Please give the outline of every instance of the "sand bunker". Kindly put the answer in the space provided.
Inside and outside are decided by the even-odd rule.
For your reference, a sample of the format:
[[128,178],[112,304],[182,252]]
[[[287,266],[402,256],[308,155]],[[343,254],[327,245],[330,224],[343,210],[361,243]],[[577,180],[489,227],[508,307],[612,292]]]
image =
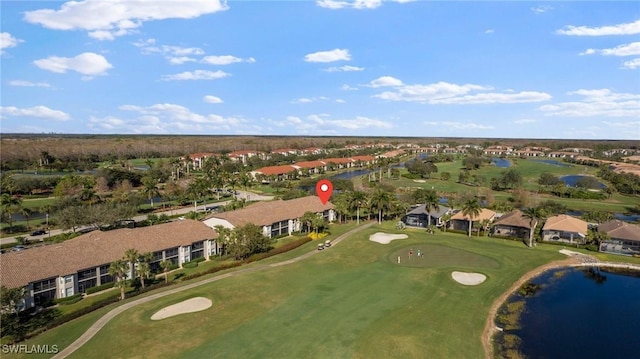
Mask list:
[[399,239],[405,239],[409,237],[405,234],[392,234],[379,232],[374,234],[369,237],[369,240],[382,244],[387,244],[394,240]]
[[195,297],[166,307],[153,314],[151,317],[152,320],[159,320],[182,314],[196,312],[204,310],[209,308],[212,306],[212,302],[210,299],[203,297]]
[[413,180],[415,182],[420,183],[424,183],[427,181],[425,180]]
[[455,271],[451,273],[452,278],[459,283],[465,285],[478,285],[482,283],[486,280],[486,276],[482,274],[478,273],[474,273],[460,272]]

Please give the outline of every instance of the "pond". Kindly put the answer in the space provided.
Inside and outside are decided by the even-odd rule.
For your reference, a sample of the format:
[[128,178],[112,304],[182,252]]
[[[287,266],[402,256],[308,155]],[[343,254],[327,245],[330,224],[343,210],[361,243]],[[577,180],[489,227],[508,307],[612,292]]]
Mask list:
[[[567,184],[567,186],[574,187],[576,187],[576,183],[581,179],[590,176],[578,175],[566,175],[568,176],[564,176],[560,177],[561,180]],[[600,189],[604,189],[606,187],[603,183],[599,182],[598,181],[598,185]]]
[[572,167],[572,165],[555,160],[533,160],[531,161],[538,162],[539,162],[555,166],[564,167]]
[[496,167],[503,168],[507,168],[511,166],[511,161],[501,158],[492,158],[492,162]]
[[[527,358],[638,358],[638,333],[640,333],[640,305],[637,300],[640,296],[640,271],[632,275],[615,274],[604,269],[590,268],[582,269],[563,269],[550,271],[532,280],[533,283],[542,285],[542,289],[532,296],[525,299],[525,308],[520,318],[521,329],[506,331],[521,338],[520,352]],[[514,295],[511,299],[524,299],[519,295]]]

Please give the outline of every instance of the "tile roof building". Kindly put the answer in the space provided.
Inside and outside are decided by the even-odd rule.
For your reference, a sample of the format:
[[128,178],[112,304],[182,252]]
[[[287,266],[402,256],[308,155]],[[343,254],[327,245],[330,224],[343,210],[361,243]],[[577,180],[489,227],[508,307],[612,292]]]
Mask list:
[[529,238],[530,232],[532,228],[530,219],[525,217],[521,210],[514,210],[503,215],[492,224],[492,235],[502,237],[510,237],[526,239]]
[[640,226],[618,220],[613,220],[600,224],[597,229],[598,231],[607,235],[609,239],[601,241],[599,249],[602,252],[626,255],[640,255]]
[[588,228],[588,223],[577,218],[563,214],[548,218],[544,224],[542,237],[543,241],[555,241],[573,243],[579,243],[584,244]]
[[208,219],[203,220],[206,225],[214,229],[216,225],[221,225],[227,228],[233,228],[252,223],[262,227],[264,235],[271,238],[289,234],[301,230],[301,222],[298,220],[307,212],[316,213],[323,216],[330,222],[335,220],[335,216],[334,205],[330,202],[323,204],[317,196],[308,196],[289,200],[282,200],[259,202],[238,210],[213,214]]
[[219,248],[215,240],[219,235],[200,221],[185,220],[132,229],[127,228],[108,231],[94,231],[63,242],[0,255],[0,284],[9,288],[25,287],[27,291],[26,308],[43,304],[57,298],[67,297],[79,293],[83,293],[89,288],[112,282],[113,278],[107,273],[110,263],[123,258],[125,251],[129,249],[135,249],[142,254],[151,252],[154,258],[151,264],[152,269],[159,269],[159,263],[163,260],[168,260],[179,266],[196,258],[218,254]]

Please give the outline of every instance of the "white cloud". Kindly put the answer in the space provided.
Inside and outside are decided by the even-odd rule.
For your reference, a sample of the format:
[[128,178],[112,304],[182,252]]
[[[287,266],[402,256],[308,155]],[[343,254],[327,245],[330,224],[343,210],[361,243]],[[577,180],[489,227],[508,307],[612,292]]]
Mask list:
[[640,68],[640,58],[636,58],[628,61],[625,61],[623,65],[623,68],[628,69],[635,69]]
[[107,70],[108,70],[114,67],[108,62],[104,56],[90,52],[86,52],[76,56],[68,58],[66,57],[51,56],[44,59],[35,60],[34,63],[39,68],[57,73],[64,73],[69,70],[75,71],[84,75],[92,76],[99,75],[105,75]]
[[442,128],[446,130],[464,131],[475,130],[486,130],[493,129],[494,126],[467,122],[451,121],[442,121],[438,122],[428,121],[423,123],[428,126],[436,126]]
[[256,59],[250,58],[244,59],[229,55],[224,55],[220,56],[208,56],[204,57],[200,62],[213,65],[226,65],[234,63],[243,62],[254,63]]
[[[353,0],[349,1],[333,0],[317,0],[316,4],[321,7],[331,9],[341,9],[345,8],[362,9],[374,9],[380,7],[382,4],[382,0]],[[399,2],[407,2],[406,0],[404,1],[400,0]]]
[[56,110],[51,109],[45,106],[37,106],[26,108],[19,108],[11,106],[7,107],[0,107],[0,115],[2,118],[7,117],[31,117],[55,120],[62,121],[69,120],[70,116],[66,113],[62,111]]
[[374,88],[392,86],[402,86],[404,83],[400,80],[390,76],[382,76],[370,82],[369,86]]
[[325,101],[330,99],[329,98],[322,96],[318,97],[306,98],[300,98],[290,101],[290,103],[295,104],[308,103],[315,102],[323,100]]
[[484,86],[472,84],[459,85],[445,82],[441,82],[424,85],[419,84],[411,85],[406,85],[396,78],[385,76],[372,81],[369,86],[375,88],[385,86],[390,86],[395,88],[392,90],[373,95],[374,98],[379,98],[384,100],[436,104],[483,104],[536,102],[545,101],[552,98],[549,94],[539,92],[525,91],[517,93],[509,90],[504,93],[489,92],[473,93],[476,92],[494,90],[489,86]]
[[532,11],[536,14],[542,14],[550,11],[554,9],[552,6],[548,5],[542,5],[540,6],[532,7],[531,10]]
[[9,48],[15,47],[16,46],[20,43],[24,41],[16,38],[9,33],[7,32],[3,32],[1,33],[0,34],[0,53],[4,53],[4,49]]
[[491,34],[495,32],[494,29],[488,29],[483,32],[486,34]]
[[338,103],[346,103],[346,101],[342,99],[336,99],[335,101]]
[[329,115],[323,114],[314,114],[302,119],[296,116],[289,116],[283,121],[270,121],[275,125],[281,127],[290,127],[294,129],[296,133],[311,134],[342,134],[346,130],[354,131],[364,129],[388,129],[393,128],[392,124],[388,122],[363,116],[357,116],[353,118],[343,119],[331,119]]
[[589,49],[579,55],[591,55],[596,53],[607,56],[627,56],[640,55],[640,42],[633,42],[635,43],[624,44],[613,48],[605,49]]
[[204,55],[205,51],[197,47],[186,47],[170,45],[164,45],[158,46],[155,39],[149,39],[145,40],[139,40],[131,44],[139,48],[143,54],[162,54],[169,62],[171,64],[177,65],[189,62],[195,62],[199,60],[192,56]]
[[221,98],[211,95],[206,95],[205,97],[204,95],[203,101],[207,103],[217,104],[219,103],[223,103],[223,101]]
[[324,63],[344,60],[345,61],[350,61],[351,57],[348,49],[339,49],[338,48],[331,50],[327,51],[323,51],[312,53],[305,55],[305,62],[319,62]]
[[134,1],[126,0],[113,0],[109,1],[97,0],[86,0],[82,1],[69,1],[63,4],[59,10],[47,9],[42,9],[26,12],[24,18],[27,22],[41,25],[46,28],[57,30],[85,30],[89,32],[89,36],[98,40],[112,40],[116,37],[132,33],[146,21],[173,19],[189,19],[229,9],[226,3],[218,0],[198,1],[190,1],[186,7],[183,2],[177,1],[139,0]]
[[513,123],[518,124],[529,124],[538,122],[537,120],[531,119],[520,119],[513,121]]
[[347,65],[339,67],[332,67],[324,69],[324,71],[331,72],[346,72],[359,71],[363,71],[364,69],[363,67],[359,67]]
[[180,56],[178,57],[169,57],[167,58],[170,63],[176,65],[185,64],[183,63],[191,62],[195,62],[198,60],[196,59],[191,57],[185,56]]
[[176,74],[168,75],[164,75],[162,78],[163,81],[184,80],[211,80],[224,78],[232,75],[220,70],[216,71],[200,70],[194,70],[196,71],[189,72],[189,71]]
[[598,27],[578,26],[566,26],[562,29],[556,31],[556,34],[574,36],[596,36],[619,35],[632,35],[640,33],[640,19],[634,22],[615,25]]
[[186,107],[175,104],[165,103],[148,106],[128,105],[121,105],[119,109],[135,115],[118,117],[108,116],[101,118],[92,116],[89,121],[88,126],[94,130],[113,133],[194,133],[213,132],[218,133],[222,132],[233,133],[240,131],[240,127],[248,123],[244,119],[236,117],[225,117],[214,114],[200,114],[192,111]]
[[9,81],[9,86],[30,87],[41,87],[48,88],[52,86],[48,83],[44,82],[34,82],[23,80],[13,80]]
[[546,112],[546,116],[583,117],[592,117],[596,116],[605,117],[621,117],[640,118],[640,94],[619,93],[615,93],[608,89],[587,90],[581,89],[576,91],[570,92],[567,94],[582,96],[582,101],[565,102],[541,106],[539,110]]
[[349,86],[348,84],[344,84],[341,86],[341,90],[346,91],[354,91],[358,90],[358,88]]

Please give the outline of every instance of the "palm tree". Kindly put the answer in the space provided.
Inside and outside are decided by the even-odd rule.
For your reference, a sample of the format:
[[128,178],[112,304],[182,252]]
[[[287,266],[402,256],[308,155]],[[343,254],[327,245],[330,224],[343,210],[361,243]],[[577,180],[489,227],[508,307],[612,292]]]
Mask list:
[[480,224],[481,228],[484,233],[485,237],[486,235],[488,230],[491,222],[491,220],[486,218],[482,220],[481,219]]
[[132,248],[125,251],[124,258],[129,264],[131,273],[131,278],[135,278],[135,265],[138,261],[140,257],[140,253],[135,249]]
[[137,269],[138,275],[143,290],[145,287],[145,280],[150,277],[151,273],[151,269],[149,263],[145,261],[140,261],[138,264]]
[[355,192],[350,192],[348,198],[349,208],[352,209],[356,209],[357,225],[359,225],[360,215],[360,207],[361,207],[366,203],[367,199],[367,197],[365,193],[360,191],[353,191]]
[[391,207],[394,198],[392,194],[381,189],[377,189],[371,196],[369,200],[369,206],[372,211],[378,211],[378,224],[382,223],[382,220],[384,211],[388,211]]
[[478,217],[482,211],[479,200],[475,197],[466,200],[462,206],[462,211],[463,215],[469,218],[468,220],[469,224],[468,236],[471,237],[471,230],[472,226],[473,218]]
[[226,248],[226,244],[230,237],[231,233],[231,229],[223,226],[221,225],[215,225],[214,228],[215,230],[218,234],[218,239],[219,243],[222,243],[222,248],[223,246],[222,252],[224,253]]
[[25,207],[21,207],[20,210],[20,214],[26,219],[27,225],[27,231],[30,227],[29,222],[29,219],[32,213],[32,210],[29,208]]
[[533,247],[533,236],[534,232],[539,220],[543,218],[544,214],[540,208],[528,207],[522,211],[522,216],[530,220],[529,242],[529,247]]
[[444,223],[443,226],[444,231],[445,233],[448,225],[449,220],[451,219],[452,215],[451,213],[446,213],[441,217],[441,221]]
[[143,193],[145,193],[150,201],[151,208],[155,207],[154,206],[153,198],[160,195],[156,180],[150,177],[145,177],[142,182],[143,182],[144,189],[143,187]]
[[254,181],[253,177],[249,174],[245,172],[240,177],[240,184],[243,188],[245,192],[254,185]]
[[7,215],[10,229],[13,225],[13,214],[20,212],[22,205],[22,200],[7,193],[3,193],[0,198],[0,203],[3,210],[3,214]]
[[427,212],[428,218],[428,226],[431,226],[431,217],[430,212],[433,210],[437,210],[439,207],[439,199],[436,192],[432,190],[430,190],[426,192],[424,198],[425,204],[425,211]]
[[318,216],[318,215],[312,212],[308,211],[307,210],[300,218],[300,222],[302,223],[303,227],[306,227],[308,232],[310,232],[313,227],[314,221]]
[[121,259],[111,262],[109,269],[109,273],[115,280],[115,286],[120,288],[120,296],[121,300],[125,300],[125,291],[127,278],[128,266],[127,262]]
[[164,260],[160,262],[160,265],[163,271],[165,279],[165,283],[168,283],[168,277],[167,272],[168,274],[169,269],[172,265],[172,262],[167,260]]

